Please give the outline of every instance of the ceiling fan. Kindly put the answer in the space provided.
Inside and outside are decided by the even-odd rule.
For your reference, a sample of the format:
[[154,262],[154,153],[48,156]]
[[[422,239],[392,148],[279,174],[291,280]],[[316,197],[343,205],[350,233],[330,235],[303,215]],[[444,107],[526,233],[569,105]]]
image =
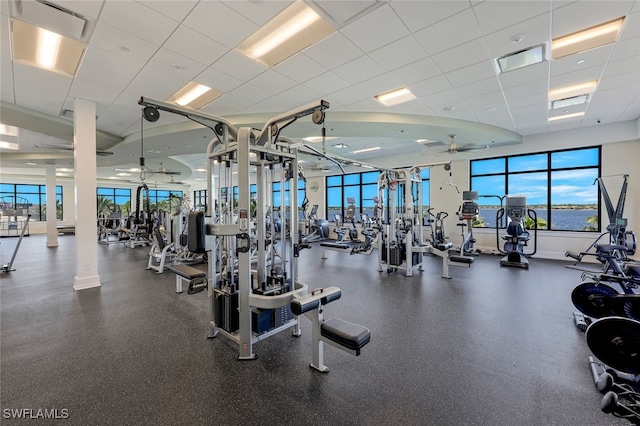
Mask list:
[[[71,144],[60,145],[46,144],[34,144],[34,147],[45,150],[50,151],[73,151],[73,145]],[[115,153],[106,150],[96,149],[96,155],[101,156],[109,156]]]
[[434,153],[434,155],[438,155],[449,154],[453,155],[464,152],[472,152],[485,150],[490,148],[489,144],[474,145],[476,144],[459,145],[455,140],[456,134],[448,134],[451,140],[448,144],[446,150],[435,151],[431,148],[427,148],[422,151],[423,154]]

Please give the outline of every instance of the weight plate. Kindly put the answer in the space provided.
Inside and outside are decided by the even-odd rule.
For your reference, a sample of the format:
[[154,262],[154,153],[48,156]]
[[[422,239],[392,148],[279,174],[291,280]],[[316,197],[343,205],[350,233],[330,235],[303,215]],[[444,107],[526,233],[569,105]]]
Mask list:
[[585,333],[586,340],[590,349],[597,358],[607,365],[619,371],[632,374],[636,374],[640,373],[640,322],[631,319],[620,317],[608,317],[594,321],[587,329]]
[[606,296],[618,295],[619,293],[615,289],[603,284],[596,284],[592,282],[586,282],[577,286],[572,292],[571,299],[575,307],[582,313],[591,317],[598,318],[614,315],[613,308],[613,304],[611,300],[606,299]]
[[159,111],[155,108],[150,106],[146,106],[143,110],[143,114],[146,120],[150,122],[156,122],[159,118]]

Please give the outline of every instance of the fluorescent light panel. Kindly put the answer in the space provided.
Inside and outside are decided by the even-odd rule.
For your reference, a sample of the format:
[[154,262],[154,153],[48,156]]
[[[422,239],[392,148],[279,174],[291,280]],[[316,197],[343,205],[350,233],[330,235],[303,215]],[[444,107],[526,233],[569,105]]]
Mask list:
[[375,99],[381,103],[387,106],[392,106],[407,102],[417,98],[405,87],[403,87],[392,91],[374,96]]
[[494,59],[495,66],[498,73],[504,73],[542,62],[546,59],[546,44],[540,44],[515,52],[504,55],[498,58]]
[[19,150],[19,145],[18,143],[3,141],[0,140],[0,149],[15,150]]
[[372,148],[368,148],[359,150],[352,151],[353,154],[356,154],[361,153],[374,151],[379,150],[382,148],[380,147],[370,147]]
[[239,52],[270,67],[272,67],[335,32],[332,26],[302,1],[298,0],[259,29],[241,43],[237,48]]
[[167,99],[167,102],[174,103],[178,105],[198,110],[212,102],[216,99],[223,95],[223,93],[219,91],[193,81],[191,81],[184,86]]
[[85,50],[86,45],[78,41],[16,19],[11,20],[12,28],[12,47],[13,59],[18,62],[71,76],[75,75]]
[[549,91],[549,101],[553,101],[577,96],[592,93],[596,89],[598,82],[597,80],[592,80],[573,85],[556,88]]
[[0,135],[12,136],[17,137],[19,132],[18,128],[17,127],[3,124],[0,123]]
[[584,116],[585,112],[575,112],[577,113],[564,114],[564,115],[549,117],[548,120],[549,122],[572,118],[575,118]]
[[587,29],[557,38],[552,40],[552,58],[556,59],[606,45],[614,42],[617,40],[625,18],[621,17]]

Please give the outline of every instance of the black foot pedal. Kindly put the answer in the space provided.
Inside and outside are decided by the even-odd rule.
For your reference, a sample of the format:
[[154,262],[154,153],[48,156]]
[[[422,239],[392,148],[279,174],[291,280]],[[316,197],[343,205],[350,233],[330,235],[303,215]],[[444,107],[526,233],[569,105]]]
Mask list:
[[583,332],[585,332],[588,327],[591,323],[592,322],[591,318],[584,316],[582,313],[578,312],[574,312],[574,320],[578,329]]

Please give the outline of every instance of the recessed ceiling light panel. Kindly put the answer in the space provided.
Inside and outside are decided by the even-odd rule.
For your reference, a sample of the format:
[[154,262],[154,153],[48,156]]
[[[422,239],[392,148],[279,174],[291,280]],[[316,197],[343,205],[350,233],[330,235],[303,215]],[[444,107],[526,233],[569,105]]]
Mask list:
[[614,20],[567,35],[553,39],[551,44],[552,50],[552,58],[556,59],[560,58],[606,45],[616,41],[621,29],[625,18],[621,17]]
[[374,96],[375,99],[381,103],[387,106],[393,106],[416,99],[415,95],[414,95],[405,87],[403,87],[392,91]]

